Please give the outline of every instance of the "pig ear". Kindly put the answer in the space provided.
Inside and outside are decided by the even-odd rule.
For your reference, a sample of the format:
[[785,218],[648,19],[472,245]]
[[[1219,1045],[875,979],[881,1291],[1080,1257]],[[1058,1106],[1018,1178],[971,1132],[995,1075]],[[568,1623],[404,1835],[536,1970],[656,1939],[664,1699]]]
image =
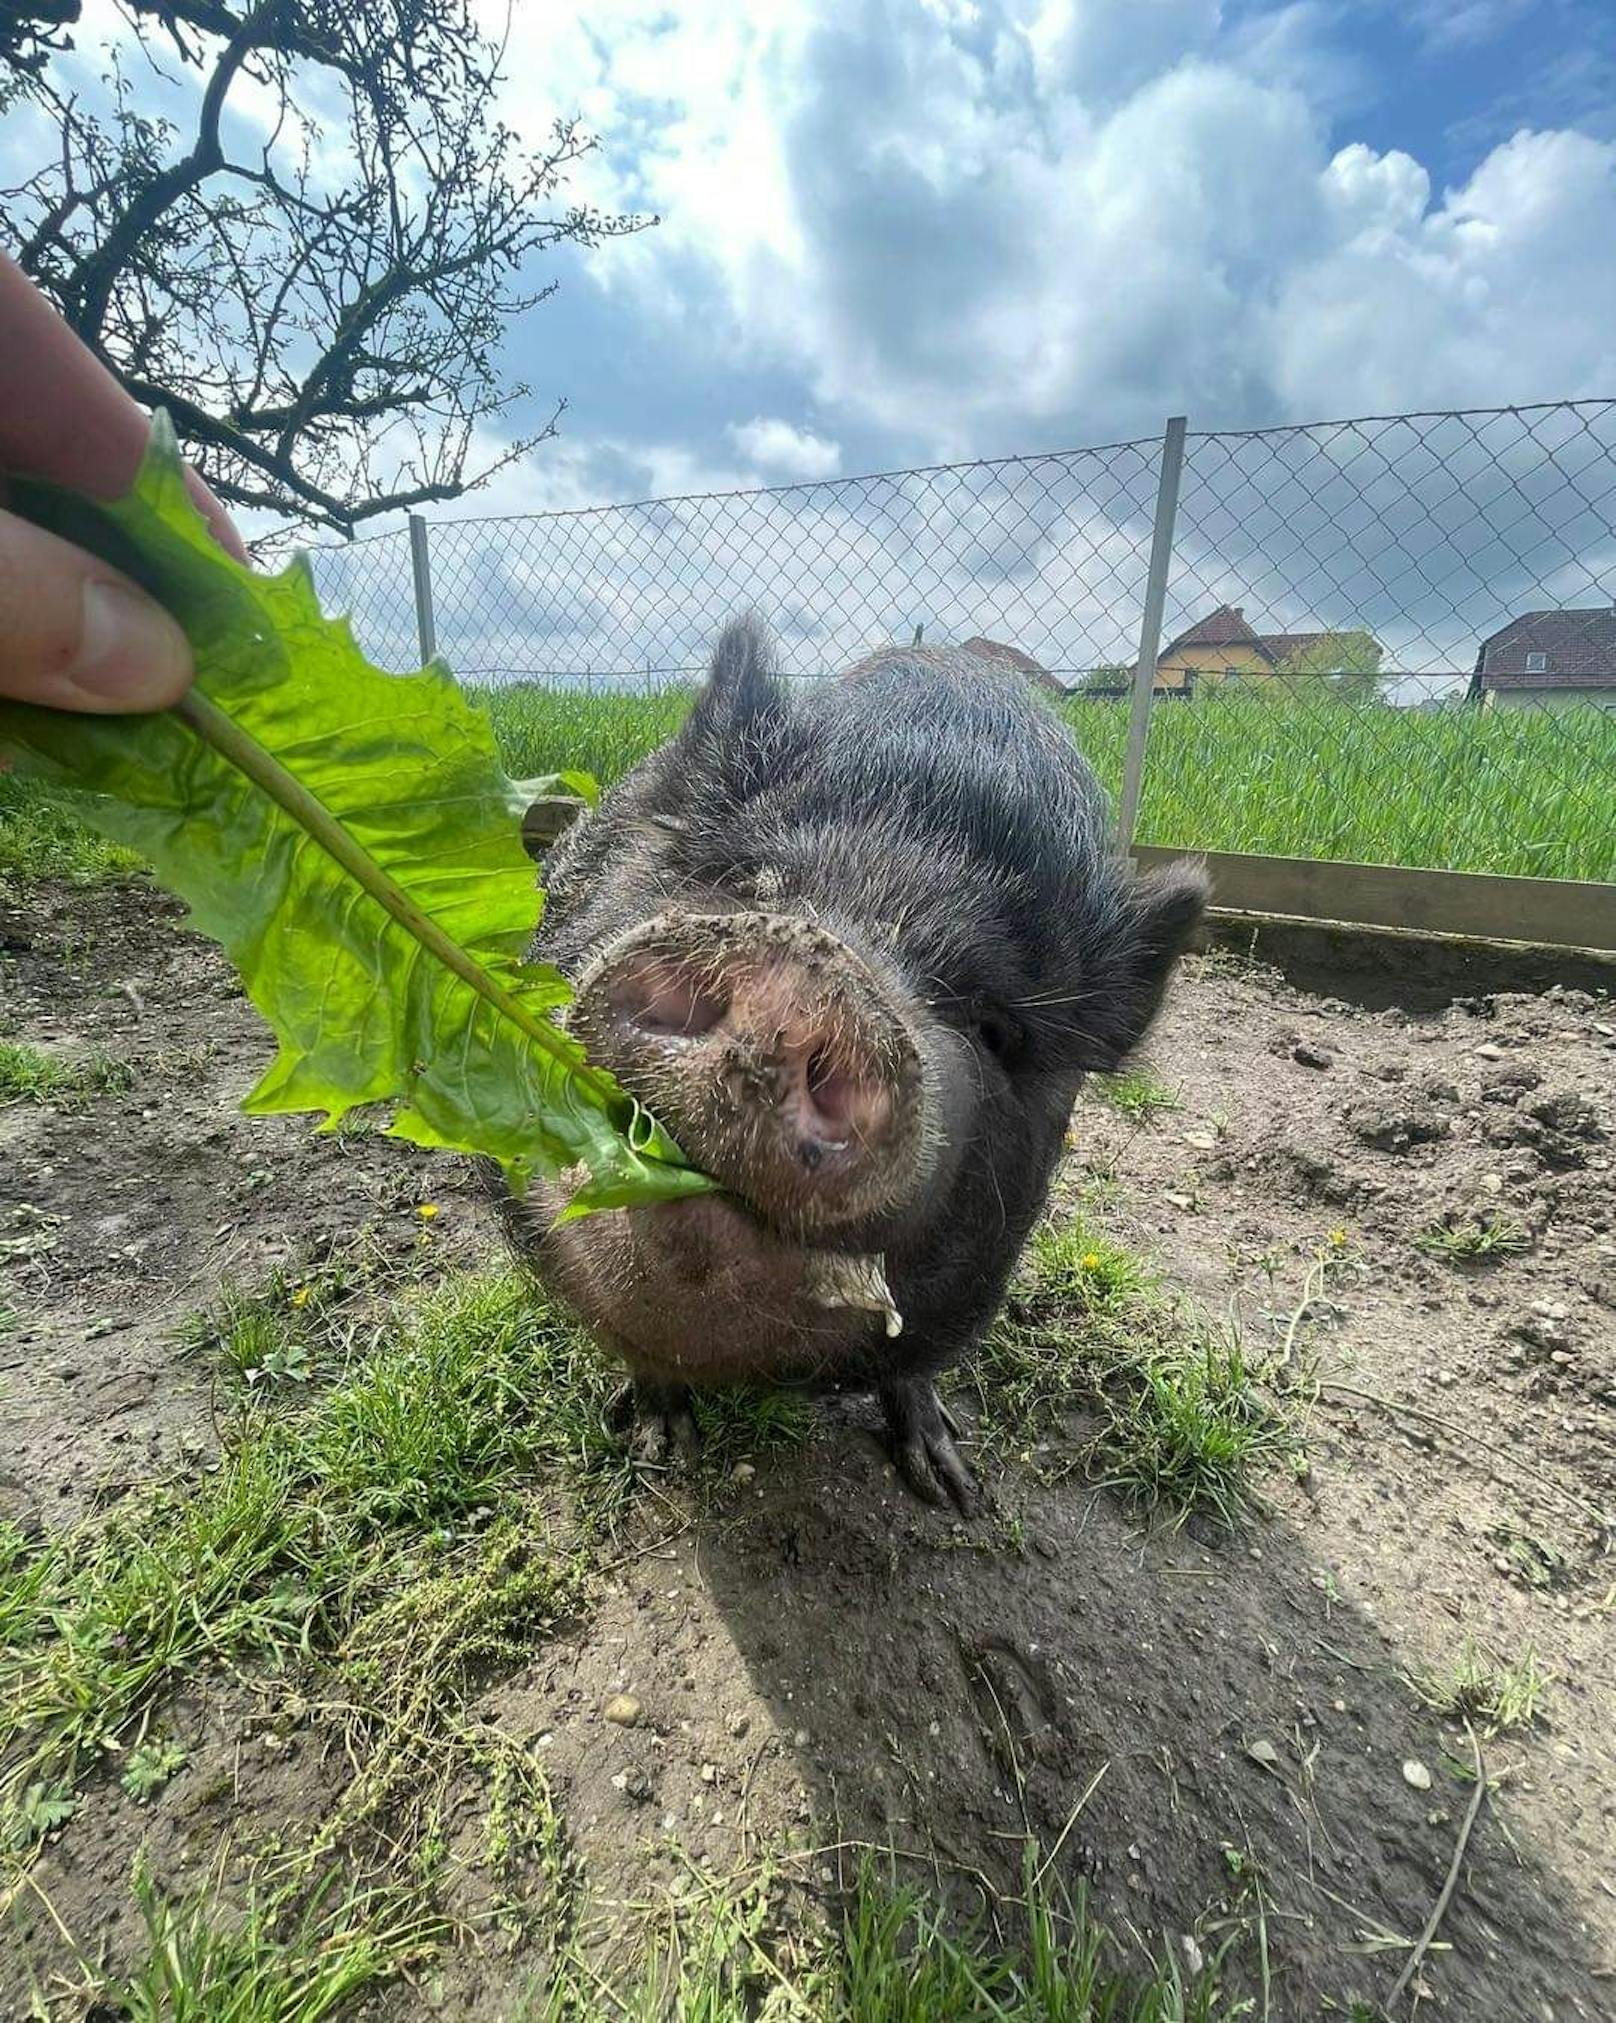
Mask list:
[[1159,1009],[1174,966],[1198,924],[1210,897],[1210,884],[1202,864],[1180,861],[1137,877],[1114,929],[1109,954],[1098,966],[1105,981],[1096,990],[1085,1021],[1088,1037],[1097,1043],[1092,1067],[1104,1071],[1115,1067],[1143,1039]]
[[707,683],[698,698],[690,720],[690,732],[699,737],[736,732],[779,710],[784,698],[773,664],[772,646],[764,625],[751,615],[728,623],[717,641]]

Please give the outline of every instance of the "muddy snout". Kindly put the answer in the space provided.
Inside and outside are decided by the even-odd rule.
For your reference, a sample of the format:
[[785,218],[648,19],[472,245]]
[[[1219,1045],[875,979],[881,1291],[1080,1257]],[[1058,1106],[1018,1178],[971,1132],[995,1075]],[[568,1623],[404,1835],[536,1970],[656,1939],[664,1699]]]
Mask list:
[[771,1222],[805,1235],[894,1211],[906,1202],[918,1181],[926,1095],[921,1059],[908,1023],[889,986],[836,937],[796,917],[745,915],[659,916],[604,951],[582,977],[569,1023],[587,1050],[669,1126],[691,1158]]

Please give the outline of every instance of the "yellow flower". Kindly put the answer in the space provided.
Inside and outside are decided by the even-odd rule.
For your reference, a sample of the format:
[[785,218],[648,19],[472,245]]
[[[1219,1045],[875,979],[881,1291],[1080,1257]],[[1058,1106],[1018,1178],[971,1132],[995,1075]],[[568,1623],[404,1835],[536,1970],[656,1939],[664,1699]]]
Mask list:
[[1329,1242],[1332,1247],[1338,1249],[1344,1248],[1347,1243],[1347,1233],[1344,1229],[1338,1228],[1329,1232]]
[[313,1288],[309,1285],[305,1284],[297,1287],[292,1294],[291,1303],[294,1308],[300,1309],[306,1307],[312,1297]]
[[430,1220],[438,1216],[440,1212],[439,1206],[434,1203],[423,1203],[418,1206],[416,1212],[418,1217],[423,1220]]
[[1102,1268],[1103,1260],[1098,1252],[1088,1252],[1081,1260],[1081,1268],[1088,1272],[1097,1272]]

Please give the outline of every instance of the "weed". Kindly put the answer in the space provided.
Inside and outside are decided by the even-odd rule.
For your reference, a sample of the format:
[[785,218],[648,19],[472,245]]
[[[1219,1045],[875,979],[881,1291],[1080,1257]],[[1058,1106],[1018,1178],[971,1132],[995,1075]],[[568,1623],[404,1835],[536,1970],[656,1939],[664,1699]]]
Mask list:
[[16,1851],[23,1850],[72,1818],[78,1810],[78,1802],[71,1791],[62,1785],[39,1780],[27,1785],[0,1818],[0,1848]]
[[1127,1249],[1098,1233],[1081,1217],[1042,1225],[1034,1236],[1029,1258],[1032,1297],[1055,1304],[1070,1304],[1089,1314],[1114,1314],[1155,1287],[1156,1281],[1143,1261]]
[[1426,1703],[1449,1717],[1467,1719],[1493,1734],[1530,1727],[1537,1718],[1549,1679],[1530,1645],[1513,1664],[1490,1658],[1472,1639],[1466,1638],[1457,1657],[1444,1671],[1411,1678],[1412,1685]]
[[1094,1092],[1106,1105],[1139,1124],[1147,1123],[1159,1115],[1179,1111],[1183,1106],[1178,1096],[1145,1068],[1133,1068],[1114,1075],[1094,1077]]
[[700,1437],[704,1470],[718,1476],[735,1463],[757,1453],[800,1447],[808,1438],[815,1420],[812,1402],[801,1392],[746,1386],[725,1386],[694,1395],[693,1409]]
[[0,1106],[25,1101],[66,1105],[81,1103],[95,1094],[119,1092],[128,1088],[136,1078],[133,1067],[100,1052],[79,1060],[63,1060],[26,1043],[0,1040]]
[[1530,1248],[1530,1237],[1524,1227],[1510,1217],[1485,1213],[1476,1216],[1441,1220],[1427,1227],[1415,1240],[1417,1247],[1431,1255],[1455,1262],[1481,1262],[1521,1253]]
[[138,1802],[144,1802],[178,1773],[188,1761],[188,1751],[172,1739],[160,1739],[140,1743],[128,1752],[120,1780],[124,1790]]

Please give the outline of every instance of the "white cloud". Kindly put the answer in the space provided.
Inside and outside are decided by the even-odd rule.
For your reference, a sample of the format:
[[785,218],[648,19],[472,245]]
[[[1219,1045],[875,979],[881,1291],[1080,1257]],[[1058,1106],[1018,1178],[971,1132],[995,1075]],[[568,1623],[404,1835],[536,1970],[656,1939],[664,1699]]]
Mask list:
[[1470,404],[1487,405],[1606,394],[1616,382],[1616,266],[1593,249],[1616,244],[1616,145],[1564,132],[1519,134],[1488,155],[1468,182],[1433,206],[1424,201],[1424,174],[1408,159],[1349,148],[1331,162],[1323,179],[1335,230],[1321,251],[1295,263],[1283,279],[1270,321],[1273,388],[1286,412],[1352,412]]
[[[631,311],[700,337],[716,357],[789,369],[830,417],[884,429],[922,455],[965,454],[1146,430],[1180,407],[1207,424],[1264,422],[1354,406],[1479,403],[1582,392],[1610,376],[1613,269],[1591,250],[1612,243],[1613,150],[1574,132],[1516,136],[1483,159],[1464,186],[1433,197],[1428,171],[1410,152],[1331,147],[1331,118],[1357,87],[1328,36],[1329,12],[1308,0],[1229,21],[1216,0],[937,0],[858,10],[831,0],[744,10],[707,0],[672,14],[634,0],[603,0],[585,33],[559,9],[525,10],[519,41],[547,54],[546,101],[576,95],[606,130],[619,196],[660,209],[663,229],[617,249],[591,273]],[[1451,37],[1497,25],[1497,4],[1426,8],[1426,25]]]
[[834,477],[842,466],[840,445],[812,432],[798,429],[780,418],[758,418],[741,425],[731,424],[726,431],[732,444],[750,463],[772,477],[784,480],[813,480]]

